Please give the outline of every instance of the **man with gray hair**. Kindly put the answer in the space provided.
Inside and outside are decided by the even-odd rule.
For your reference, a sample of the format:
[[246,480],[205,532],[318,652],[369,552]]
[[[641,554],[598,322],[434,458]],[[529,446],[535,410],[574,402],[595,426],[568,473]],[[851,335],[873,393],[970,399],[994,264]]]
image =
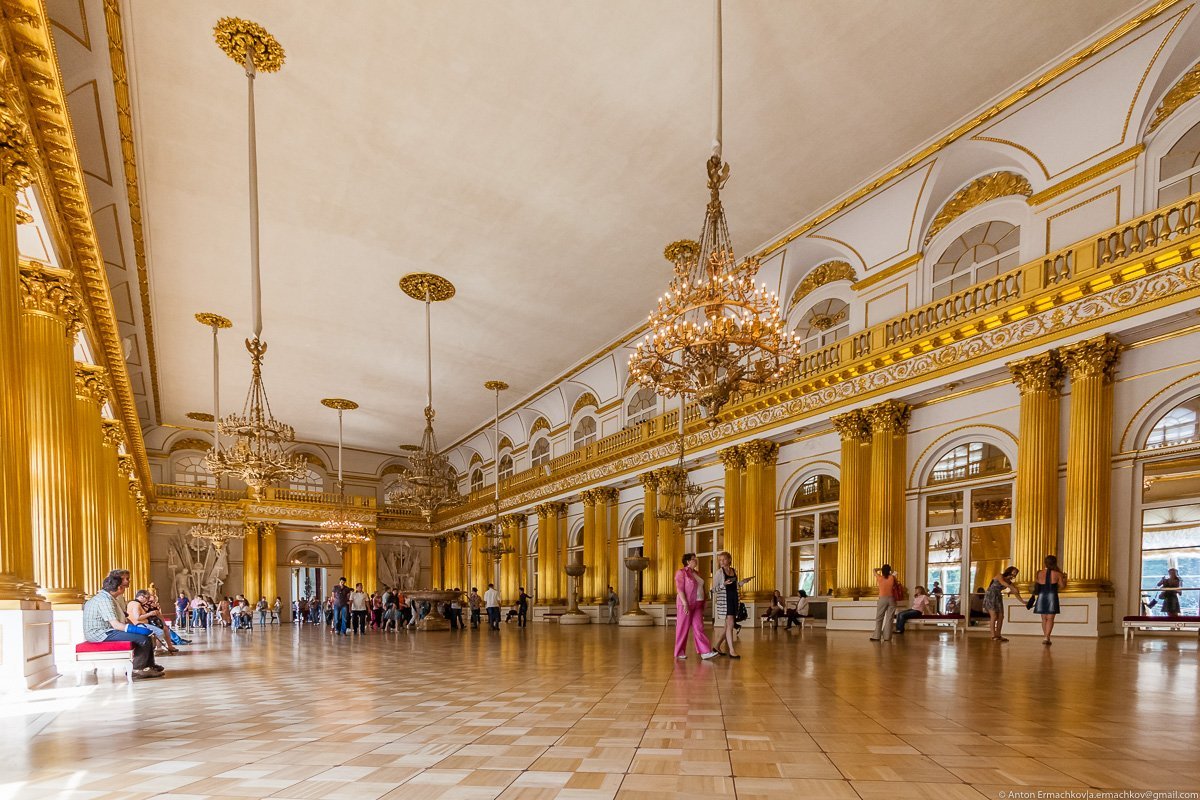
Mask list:
[[153,641],[151,636],[128,632],[123,613],[116,598],[124,589],[123,571],[115,570],[106,576],[99,591],[84,604],[82,615],[84,636],[88,642],[105,642],[120,641],[131,642],[133,647],[133,678],[138,679],[156,678],[164,674],[164,669],[155,663]]

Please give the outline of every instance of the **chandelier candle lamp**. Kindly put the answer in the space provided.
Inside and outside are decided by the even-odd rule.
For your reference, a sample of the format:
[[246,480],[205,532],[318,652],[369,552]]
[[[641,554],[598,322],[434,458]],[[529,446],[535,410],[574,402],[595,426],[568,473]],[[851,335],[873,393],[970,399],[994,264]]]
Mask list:
[[323,406],[336,410],[338,415],[338,472],[337,487],[338,499],[334,509],[330,511],[326,519],[320,523],[319,530],[313,537],[313,541],[333,545],[339,553],[343,553],[347,547],[357,544],[370,542],[372,538],[365,525],[356,519],[344,490],[343,467],[343,415],[345,411],[357,409],[359,404],[350,400],[338,398],[326,398],[321,401]]
[[781,379],[800,355],[800,345],[793,332],[787,331],[777,295],[754,282],[761,264],[755,256],[737,261],[719,194],[729,177],[729,165],[722,160],[722,90],[721,1],[715,0],[713,150],[707,162],[709,198],[699,241],[683,240],[668,245],[663,254],[674,264],[674,276],[649,319],[649,331],[629,359],[630,374],[638,382],[667,397],[682,394],[695,398],[710,425],[716,425],[718,412],[739,393]]
[[[219,551],[228,541],[245,536],[241,511],[233,504],[227,505],[223,502],[221,480],[218,476],[214,490],[214,497],[202,522],[195,525],[190,529],[190,535],[195,539],[208,540]],[[212,329],[213,353],[213,414],[194,413],[187,415],[200,421],[211,421],[213,425],[213,451],[220,448],[219,360],[219,331],[233,326],[230,320],[215,313],[203,312],[195,315],[197,322]]]
[[424,302],[427,346],[427,402],[424,410],[425,426],[420,446],[416,448],[409,447],[409,468],[386,499],[388,503],[419,512],[426,522],[432,522],[435,514],[440,509],[457,505],[465,500],[458,491],[456,474],[448,458],[439,453],[433,426],[435,415],[432,398],[431,303],[451,299],[455,293],[454,285],[443,277],[429,273],[411,273],[401,278],[400,287],[408,296]]
[[659,474],[659,508],[656,513],[656,517],[679,526],[680,534],[688,524],[694,524],[702,518],[703,511],[698,502],[703,489],[689,480],[687,470],[684,464],[685,454],[685,423],[686,407],[681,393],[678,414],[678,428],[679,456],[677,465],[664,468]]
[[283,66],[284,50],[267,31],[255,23],[236,18],[222,18],[215,27],[214,34],[218,46],[231,58],[245,69],[248,85],[250,260],[250,282],[254,337],[245,341],[252,363],[252,376],[243,411],[220,420],[219,427],[222,433],[233,438],[233,443],[227,450],[216,446],[208,454],[207,463],[212,474],[237,476],[257,494],[265,487],[303,473],[304,463],[300,456],[286,452],[286,446],[295,439],[294,428],[273,418],[262,379],[262,363],[268,346],[262,339],[262,314],[260,268],[258,186],[254,94],[254,83],[257,72],[276,72]]
[[495,521],[490,534],[488,534],[489,543],[483,548],[483,552],[498,561],[505,555],[512,554],[515,550],[506,534],[502,533],[502,527],[500,523],[500,485],[499,464],[500,460],[499,447],[500,436],[499,425],[499,393],[509,388],[509,384],[499,380],[491,380],[484,383],[484,388],[494,393],[495,397],[494,437],[495,445],[494,472],[495,479],[493,500]]

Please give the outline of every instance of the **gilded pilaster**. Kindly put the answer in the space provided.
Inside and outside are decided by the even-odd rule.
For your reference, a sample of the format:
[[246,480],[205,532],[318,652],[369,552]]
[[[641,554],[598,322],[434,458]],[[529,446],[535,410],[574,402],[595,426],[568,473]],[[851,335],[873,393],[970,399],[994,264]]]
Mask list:
[[259,525],[254,522],[245,522],[245,535],[242,541],[243,551],[243,595],[252,606],[256,603],[261,595],[260,570]]
[[443,549],[442,588],[449,590],[460,585],[458,577],[459,571],[459,532],[451,532],[446,534]]
[[906,575],[905,568],[906,532],[904,498],[907,429],[912,409],[902,401],[889,400],[864,409],[872,431],[870,460],[871,468],[871,498],[868,516],[868,565],[872,569],[888,562],[903,581]]
[[117,499],[117,525],[114,549],[116,556],[115,568],[128,569],[131,573],[131,585],[136,586],[134,579],[137,570],[134,528],[134,507],[130,491],[130,486],[134,478],[134,462],[132,456],[121,454],[117,456],[118,468],[118,476],[114,488],[114,495]]
[[746,459],[741,447],[735,445],[721,450],[717,454],[724,467],[724,498],[725,506],[724,549],[730,553],[738,569],[742,569],[747,562],[742,561],[747,549],[746,525],[745,521],[746,513],[744,493]]
[[273,604],[274,598],[278,595],[276,575],[278,566],[277,561],[277,535],[276,531],[277,523],[273,522],[262,522],[261,527],[261,545],[260,550],[261,572],[261,592],[268,602]]
[[[445,547],[445,538],[440,536],[432,539],[430,543],[430,556],[431,588],[444,588],[443,576]],[[420,588],[418,585],[411,588]]]
[[[745,461],[745,474],[743,523],[745,530],[741,552],[741,561],[735,565],[741,575],[755,578],[751,589],[743,593],[748,600],[760,602],[770,599],[776,587],[775,470],[780,444],[769,440],[761,439],[740,445],[739,450]],[[731,551],[734,558],[739,557]]]
[[[665,603],[674,603],[676,594],[674,579],[675,572],[680,568],[680,562],[683,552],[683,534],[678,525],[667,519],[658,519],[658,535],[660,557],[659,562],[662,568],[658,572],[658,583],[657,596]],[[658,483],[663,486],[667,481],[672,467],[665,467],[656,472]]]
[[480,523],[470,527],[471,541],[470,585],[478,589],[480,593],[485,591],[487,583],[492,582],[488,576],[492,574],[489,568],[491,564],[491,558],[483,550],[487,542],[487,535],[492,527],[490,523]]
[[512,514],[500,517],[501,531],[508,545],[514,552],[502,554],[500,561],[500,583],[498,587],[504,604],[509,605],[515,603],[519,578],[518,574],[520,559],[520,515]]
[[595,490],[590,489],[582,491],[580,496],[583,506],[583,546],[584,562],[588,568],[583,577],[583,586],[580,593],[586,603],[595,603],[600,601],[597,587],[598,563],[601,559],[597,541],[596,510],[599,499],[596,494]]
[[79,495],[82,536],[82,577],[84,593],[89,596],[99,590],[100,583],[106,574],[106,541],[108,517],[105,475],[104,439],[101,420],[101,409],[109,394],[104,368],[92,365],[75,362],[75,401],[77,444],[79,459]]
[[835,593],[837,597],[859,597],[867,592],[872,567],[868,560],[868,519],[870,503],[871,449],[870,445],[872,436],[869,419],[863,411],[855,410],[832,418],[832,422],[841,439],[841,475],[839,495],[837,575]]
[[597,598],[603,603],[607,602],[607,587],[611,585],[616,586],[622,561],[619,556],[618,503],[619,491],[612,487],[602,487],[594,490],[596,498],[595,516],[598,554],[596,584]]
[[23,374],[27,356],[21,341],[21,295],[17,241],[16,192],[31,183],[29,160],[32,147],[26,127],[5,104],[0,107],[0,432],[0,532],[0,600],[33,599],[37,594],[34,571],[30,478],[30,449]]
[[362,544],[363,551],[362,580],[365,592],[369,594],[375,591],[378,584],[378,567],[377,540],[375,534],[371,532],[369,541]]
[[571,556],[569,548],[568,513],[568,505],[564,502],[554,503],[557,509],[556,513],[555,536],[557,542],[555,559],[556,569],[552,577],[557,587],[557,602],[566,604],[571,583],[567,575],[563,571],[568,560]]
[[1020,571],[1020,583],[1025,586],[1031,585],[1046,555],[1057,553],[1058,512],[1059,409],[1063,377],[1062,364],[1056,351],[1051,351],[1007,364],[1020,396],[1019,434],[1015,492],[1013,563]]
[[537,517],[537,576],[535,598],[535,602],[542,605],[549,604],[552,597],[548,580],[550,564],[550,552],[552,544],[551,527],[551,515],[545,503],[537,506],[533,510]]
[[83,600],[83,549],[79,499],[78,437],[74,404],[74,338],[82,323],[74,279],[69,272],[38,264],[21,264],[20,271],[21,306],[20,343],[23,354],[23,379],[30,463],[30,491],[32,510],[34,575],[45,596],[54,603],[80,604]]
[[659,526],[657,497],[658,481],[656,473],[652,471],[643,473],[639,477],[643,490],[643,556],[648,559],[649,565],[643,574],[645,602],[666,602],[658,596],[658,574],[669,565],[662,564],[662,555],[659,540]]
[[1071,589],[1081,591],[1103,591],[1111,589],[1110,572],[1110,496],[1113,412],[1113,380],[1122,346],[1114,337],[1104,335],[1062,348],[1060,355],[1071,381],[1066,487],[1067,496],[1062,567],[1070,579]]
[[102,468],[106,515],[104,531],[102,539],[102,561],[101,580],[109,571],[122,565],[121,536],[121,497],[119,493],[122,483],[119,449],[122,439],[121,425],[117,420],[105,419],[101,423],[103,442]]

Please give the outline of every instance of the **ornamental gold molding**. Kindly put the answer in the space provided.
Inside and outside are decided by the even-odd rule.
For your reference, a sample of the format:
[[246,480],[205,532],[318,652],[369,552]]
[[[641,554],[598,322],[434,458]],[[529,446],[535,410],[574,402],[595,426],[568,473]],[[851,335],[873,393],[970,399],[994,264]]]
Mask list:
[[639,482],[642,486],[644,491],[656,491],[659,485],[659,481],[658,476],[652,471],[639,474],[638,478]]
[[902,433],[906,431],[911,417],[911,406],[902,401],[894,400],[887,400],[876,405],[863,409],[866,420],[869,424],[872,433]]
[[1143,142],[1138,144],[1088,169],[1043,190],[1027,198],[1027,204],[1034,207],[1044,204],[1050,200],[1088,183],[1137,158],[1145,149]]
[[745,460],[746,466],[757,465],[770,465],[776,463],[780,447],[779,443],[764,438],[739,445],[739,450]]
[[865,441],[871,437],[871,426],[867,414],[861,409],[831,417],[831,421],[841,440],[846,441],[850,440]]
[[599,487],[593,491],[597,504],[613,504],[617,502],[619,497],[619,491],[614,487]]
[[1163,122],[1185,104],[1200,94],[1200,62],[1197,62],[1170,88],[1156,108],[1146,131],[1147,135],[1154,132]]
[[1063,364],[1056,351],[1052,350],[1045,353],[1010,362],[1007,365],[1020,394],[1048,393],[1055,397],[1060,394],[1063,383]]
[[1060,352],[1063,365],[1073,381],[1083,378],[1094,377],[1102,377],[1107,384],[1113,381],[1120,354],[1123,348],[1121,343],[1111,335],[1105,334],[1095,338],[1075,343],[1062,348]]
[[282,47],[275,38],[260,25],[250,21],[234,17],[222,17],[214,28],[214,39],[223,52],[240,65],[245,66],[248,58],[256,71],[270,73],[279,71],[282,67],[286,57]]
[[733,469],[737,470],[744,469],[746,464],[746,460],[745,455],[739,446],[735,445],[721,450],[717,454],[718,458],[726,470]]
[[1027,178],[1009,171],[997,171],[974,179],[956,192],[942,207],[934,218],[924,239],[925,246],[955,219],[970,210],[992,200],[1007,196],[1020,195],[1027,198],[1032,195],[1032,188]]
[[848,262],[841,260],[832,260],[819,265],[806,274],[793,294],[788,307],[788,313],[806,296],[816,289],[829,283],[844,280],[850,281],[852,285],[858,280],[853,268]]
[[90,401],[102,406],[108,400],[109,392],[108,383],[104,369],[98,366],[79,362],[75,362],[75,390],[77,398]]
[[210,441],[196,438],[184,438],[173,442],[168,453],[173,453],[183,450],[191,450],[195,451],[206,452],[211,448],[212,444]]
[[539,431],[544,430],[548,432],[551,430],[550,424],[544,417],[539,416],[534,422],[530,430],[530,441]]
[[20,265],[21,304],[23,312],[47,315],[65,322],[67,335],[71,339],[83,326],[82,309],[74,278],[71,272],[41,264],[25,262]]
[[588,407],[595,407],[599,410],[599,403],[595,395],[591,392],[585,391],[575,402],[572,408],[571,415],[572,418],[581,410]]
[[14,192],[29,185],[33,179],[30,165],[33,148],[28,128],[7,102],[0,102],[0,185]]
[[123,429],[120,422],[113,419],[102,419],[101,424],[104,440],[104,444],[115,448],[119,446],[124,439]]

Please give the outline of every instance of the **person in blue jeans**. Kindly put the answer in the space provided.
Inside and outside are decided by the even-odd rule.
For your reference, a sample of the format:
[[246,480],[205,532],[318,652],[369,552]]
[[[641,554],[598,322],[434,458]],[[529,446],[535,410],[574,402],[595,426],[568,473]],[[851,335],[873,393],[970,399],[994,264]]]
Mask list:
[[332,591],[333,621],[332,628],[337,635],[346,636],[349,619],[349,602],[351,593],[345,577],[342,577]]
[[82,624],[85,639],[90,642],[123,641],[133,643],[133,678],[138,679],[159,677],[165,671],[154,662],[153,637],[130,631],[124,620],[125,613],[120,607],[116,597],[123,592],[123,579],[120,571],[114,570],[103,580],[101,590],[85,603],[82,614]]

